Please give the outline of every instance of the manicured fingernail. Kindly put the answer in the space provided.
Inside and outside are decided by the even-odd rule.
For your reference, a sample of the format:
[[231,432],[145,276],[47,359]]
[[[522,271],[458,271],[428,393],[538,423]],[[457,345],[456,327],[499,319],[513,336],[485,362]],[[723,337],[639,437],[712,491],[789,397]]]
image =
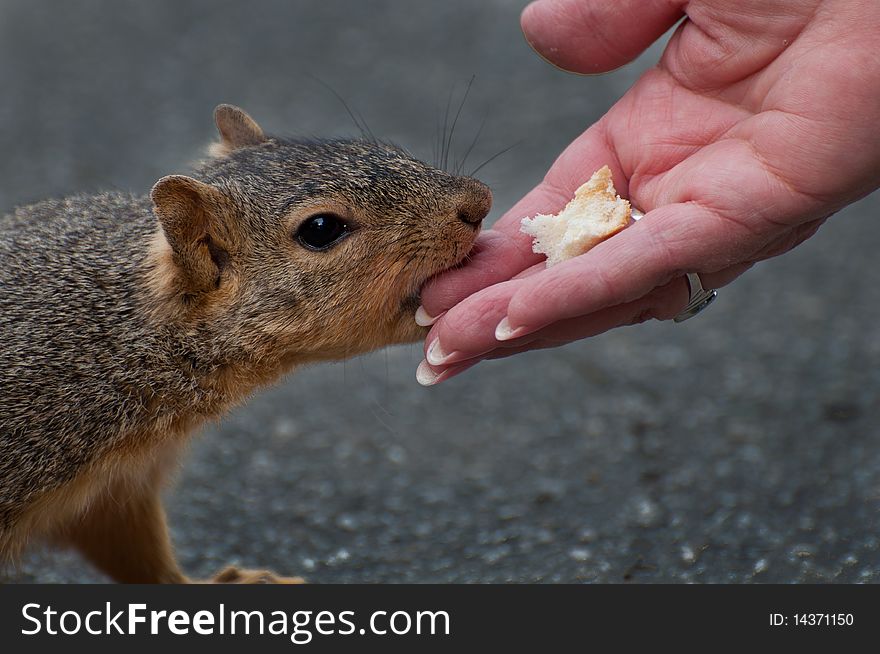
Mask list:
[[429,386],[434,385],[440,376],[430,368],[427,361],[423,360],[419,365],[416,372],[416,381],[423,386]]
[[433,317],[427,313],[423,306],[420,305],[415,314],[415,321],[418,326],[428,327],[432,325],[443,315],[442,313]]
[[426,359],[429,364],[436,366],[443,365],[453,358],[454,352],[450,353],[446,353],[441,346],[438,338],[433,341],[429,346],[426,353]]
[[471,360],[458,364],[454,364],[447,368],[445,368],[439,372],[435,372],[429,365],[427,361],[423,360],[418,367],[416,373],[416,378],[419,384],[426,386],[431,386],[436,385],[458,375],[476,365],[479,360]]
[[508,318],[504,317],[496,326],[495,335],[496,340],[501,341],[505,341],[513,339],[525,333],[524,328],[519,328],[513,329],[510,324]]

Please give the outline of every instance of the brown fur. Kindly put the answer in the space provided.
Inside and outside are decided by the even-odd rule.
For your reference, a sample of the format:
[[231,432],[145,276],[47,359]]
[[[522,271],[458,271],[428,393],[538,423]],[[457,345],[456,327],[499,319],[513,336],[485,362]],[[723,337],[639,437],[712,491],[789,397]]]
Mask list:
[[[418,290],[428,277],[463,260],[492,199],[483,184],[426,166],[393,146],[365,141],[293,141],[267,136],[244,111],[223,104],[214,113],[221,139],[212,157],[191,177],[175,175],[159,179],[148,199],[107,194],[51,201],[20,209],[0,222],[0,555],[11,558],[36,537],[74,546],[115,580],[133,582],[186,582],[175,562],[159,497],[160,487],[193,430],[244,400],[251,392],[303,364],[346,357],[390,344],[417,340],[425,331],[413,322]],[[322,252],[305,248],[296,238],[298,227],[313,215],[333,213],[352,228],[346,237]],[[224,570],[215,580],[226,582],[285,581],[267,572]]]

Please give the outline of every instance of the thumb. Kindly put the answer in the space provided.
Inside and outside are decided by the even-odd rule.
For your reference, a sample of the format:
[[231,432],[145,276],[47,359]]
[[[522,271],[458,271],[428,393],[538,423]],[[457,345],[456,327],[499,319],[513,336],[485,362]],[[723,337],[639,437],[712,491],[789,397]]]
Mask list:
[[606,0],[538,0],[526,6],[521,17],[521,24],[526,40],[536,52],[552,64],[571,72],[595,74],[610,71],[633,60],[683,16],[684,0],[620,0],[613,2]]

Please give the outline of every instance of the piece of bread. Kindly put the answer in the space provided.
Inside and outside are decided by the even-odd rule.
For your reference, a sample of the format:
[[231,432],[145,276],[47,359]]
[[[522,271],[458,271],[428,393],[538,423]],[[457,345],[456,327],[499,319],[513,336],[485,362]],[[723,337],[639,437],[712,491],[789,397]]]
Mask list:
[[537,215],[533,218],[522,218],[521,231],[534,237],[533,252],[546,254],[548,267],[583,253],[621,230],[629,224],[631,216],[630,203],[617,196],[613,183],[612,174],[608,166],[604,166],[577,190],[574,197],[561,212],[555,215]]

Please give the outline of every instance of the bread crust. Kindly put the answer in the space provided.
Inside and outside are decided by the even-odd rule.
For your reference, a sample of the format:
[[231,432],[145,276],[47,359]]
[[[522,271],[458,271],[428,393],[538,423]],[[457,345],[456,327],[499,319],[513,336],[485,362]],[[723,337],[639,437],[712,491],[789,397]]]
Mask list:
[[594,173],[588,181],[577,189],[573,198],[562,211],[554,215],[539,214],[532,218],[522,218],[521,231],[533,237],[533,252],[547,255],[547,268],[584,253],[625,228],[631,221],[631,204],[617,195],[610,168],[606,165]]

